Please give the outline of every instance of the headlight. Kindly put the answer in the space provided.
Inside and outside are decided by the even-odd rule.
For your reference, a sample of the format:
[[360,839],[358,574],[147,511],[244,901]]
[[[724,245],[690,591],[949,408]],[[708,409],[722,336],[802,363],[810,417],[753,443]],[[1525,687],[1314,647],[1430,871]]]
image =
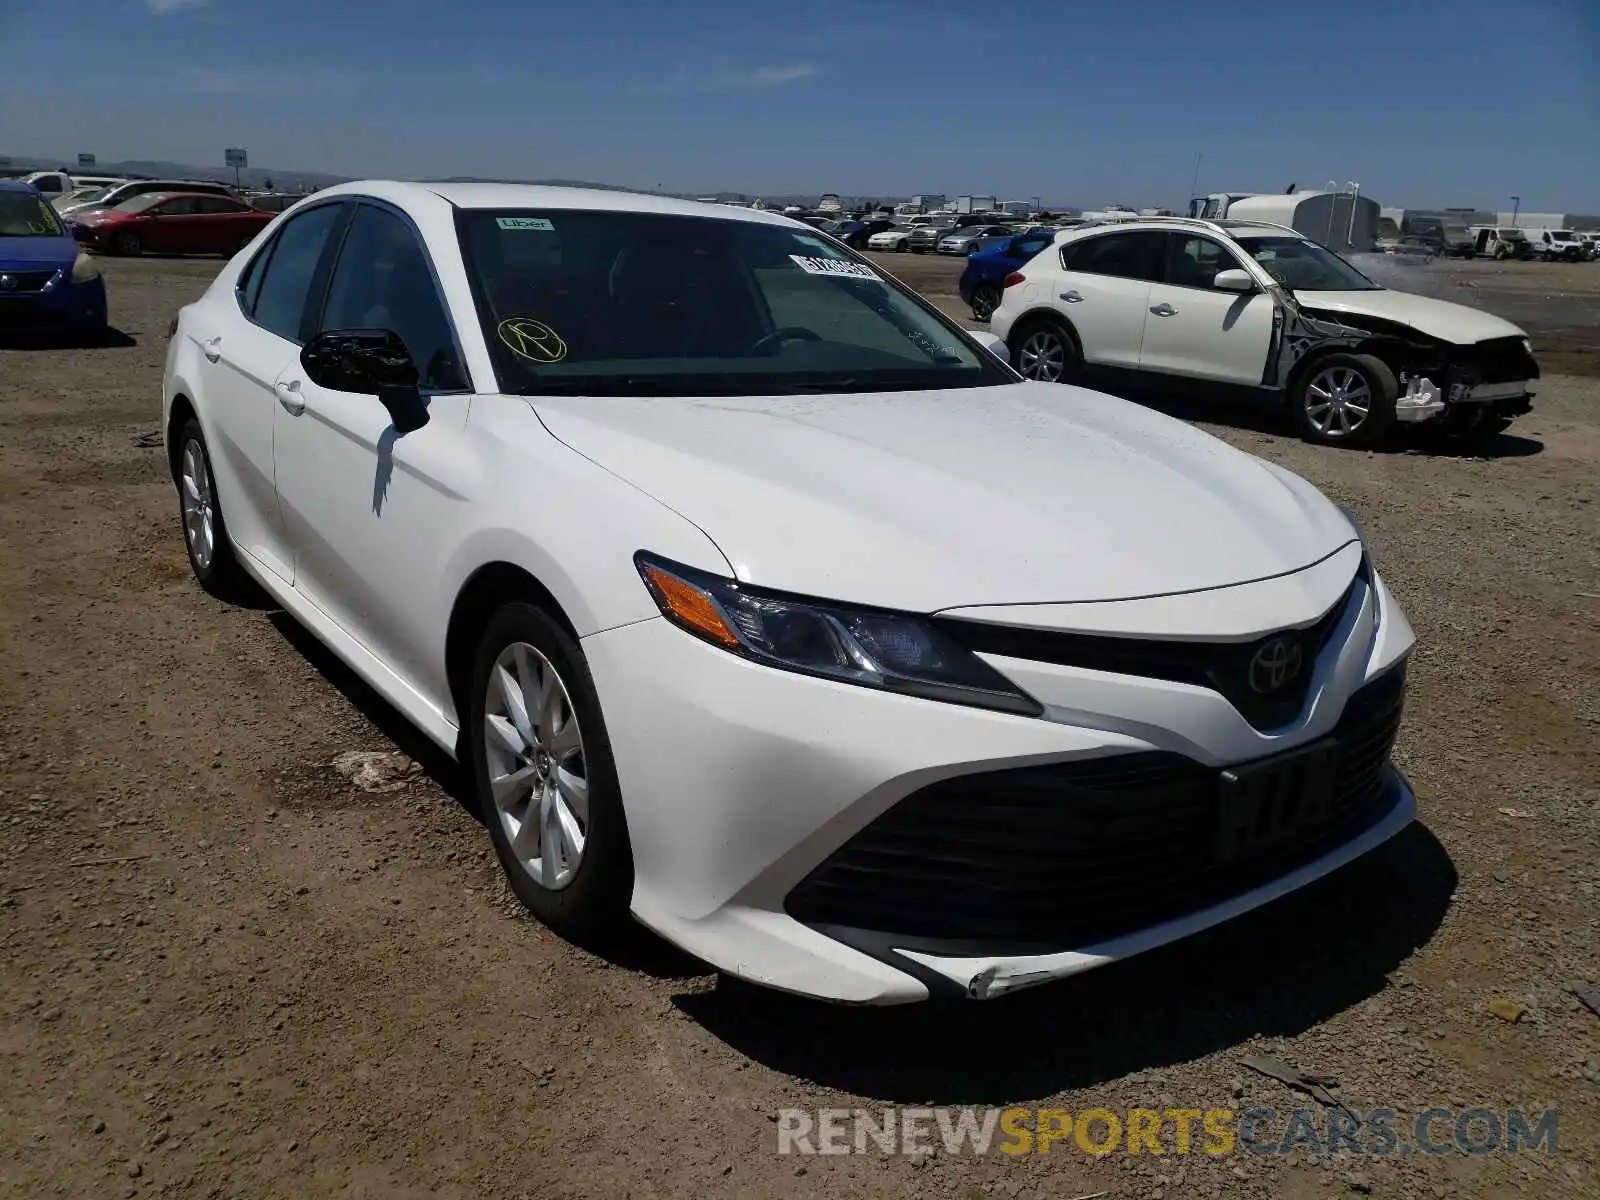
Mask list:
[[1531,356],[1533,353],[1533,347],[1530,339],[1525,337],[1522,340],[1522,348]]
[[688,633],[732,653],[777,668],[923,698],[1038,716],[1041,706],[990,667],[921,618],[881,611],[845,609],[831,604],[757,592],[735,582],[640,553],[635,556],[637,568],[663,615]]
[[101,272],[95,260],[86,253],[80,252],[76,257],[72,268],[70,277],[72,282],[77,283],[88,282],[100,277]]

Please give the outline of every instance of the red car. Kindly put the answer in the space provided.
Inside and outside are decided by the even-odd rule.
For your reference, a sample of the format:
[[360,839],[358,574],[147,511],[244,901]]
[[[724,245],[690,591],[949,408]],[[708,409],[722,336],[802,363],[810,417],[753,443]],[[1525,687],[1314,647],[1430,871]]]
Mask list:
[[277,215],[261,211],[233,198],[201,193],[159,192],[137,196],[110,209],[89,213],[76,220],[67,219],[78,242],[93,250],[128,255],[150,252],[173,254],[219,254],[231,257],[251,241]]

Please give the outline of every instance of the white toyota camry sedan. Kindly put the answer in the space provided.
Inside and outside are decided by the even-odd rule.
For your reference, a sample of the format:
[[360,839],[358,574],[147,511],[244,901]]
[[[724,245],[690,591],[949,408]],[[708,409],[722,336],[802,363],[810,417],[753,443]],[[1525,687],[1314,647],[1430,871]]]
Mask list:
[[1369,851],[1414,819],[1414,796],[1391,762],[1413,632],[1371,565],[1359,526],[1303,480],[1179,422],[1092,390],[1022,380],[994,351],[836,242],[778,215],[612,192],[512,186],[360,183],[322,191],[281,215],[174,323],[165,372],[166,441],[190,560],[201,585],[227,596],[250,577],[472,774],[495,849],[519,898],[553,929],[586,935],[631,917],[723,971],[779,989],[861,1004],[997,995],[1150,949],[1283,895]]

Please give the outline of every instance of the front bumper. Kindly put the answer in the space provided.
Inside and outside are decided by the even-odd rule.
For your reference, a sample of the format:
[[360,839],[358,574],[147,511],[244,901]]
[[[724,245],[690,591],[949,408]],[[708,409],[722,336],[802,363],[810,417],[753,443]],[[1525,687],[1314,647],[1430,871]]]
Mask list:
[[1136,929],[1044,947],[919,936],[796,919],[796,890],[844,847],[907,798],[940,782],[988,773],[1153,753],[1180,755],[1211,770],[1267,757],[1331,735],[1350,695],[1404,657],[1412,641],[1406,621],[1377,579],[1354,584],[1331,636],[1316,658],[1306,706],[1291,725],[1263,732],[1253,727],[1218,693],[1192,685],[1049,664],[989,659],[1047,707],[1038,719],[904,697],[767,668],[710,647],[657,618],[590,635],[583,643],[604,713],[621,783],[635,861],[634,914],[644,925],[721,970],[772,988],[849,1003],[880,1004],[916,1001],[944,989],[980,998],[1077,972],[1163,944],[1258,906],[1341,866],[1399,831],[1415,814],[1410,790],[1397,775],[1386,776],[1386,807],[1374,822],[1232,895],[1197,894],[1195,904]]
[[[106,294],[103,281],[100,277],[79,283],[72,282],[69,265],[51,269],[51,276],[42,288],[35,286],[31,279],[27,290],[0,290],[0,333],[88,329],[104,328],[107,320]],[[36,263],[12,269],[0,266],[0,276],[30,277],[43,272]]]

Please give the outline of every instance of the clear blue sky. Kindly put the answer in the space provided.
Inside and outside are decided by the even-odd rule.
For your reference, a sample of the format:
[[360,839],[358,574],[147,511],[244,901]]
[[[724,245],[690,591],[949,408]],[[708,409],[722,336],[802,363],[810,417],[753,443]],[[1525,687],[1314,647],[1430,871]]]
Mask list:
[[475,174],[574,178],[669,190],[847,193],[980,192],[1090,205],[1176,203],[1186,198],[1197,151],[1203,153],[1200,189],[1272,190],[1354,179],[1384,204],[1509,206],[1512,193],[1530,210],[1600,212],[1600,0],[1376,0],[1276,1],[1064,0],[874,0],[831,4],[665,0],[557,4],[542,0],[78,0],[65,4],[0,1],[0,154],[160,159],[215,165],[225,145],[247,146],[253,166],[392,176]]

